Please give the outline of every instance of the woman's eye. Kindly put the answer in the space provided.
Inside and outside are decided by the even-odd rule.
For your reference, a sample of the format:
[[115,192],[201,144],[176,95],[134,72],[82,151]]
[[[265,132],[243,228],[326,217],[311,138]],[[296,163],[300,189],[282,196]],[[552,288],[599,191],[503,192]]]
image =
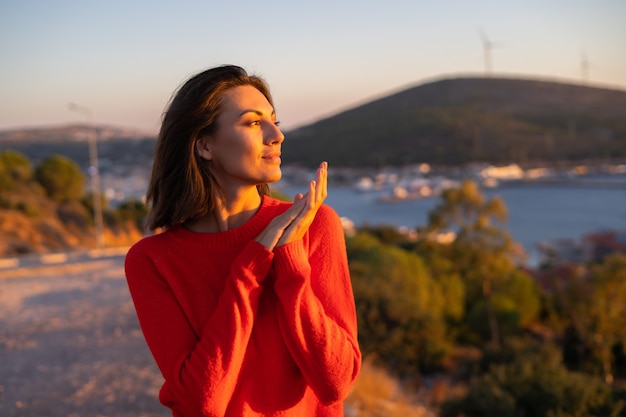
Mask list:
[[258,126],[262,123],[261,122],[260,120],[254,120],[256,121],[252,121],[248,122],[248,125],[251,126]]
[[274,121],[275,126],[278,126],[276,127],[280,126],[280,121],[276,120],[277,121]]

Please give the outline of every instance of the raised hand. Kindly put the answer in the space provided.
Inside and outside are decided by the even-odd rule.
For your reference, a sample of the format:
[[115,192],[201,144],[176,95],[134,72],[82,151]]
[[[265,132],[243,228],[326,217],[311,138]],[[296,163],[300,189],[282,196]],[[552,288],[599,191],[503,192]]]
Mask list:
[[272,251],[276,247],[302,238],[312,223],[318,210],[321,206],[327,195],[327,162],[322,162],[316,172],[316,180],[309,182],[309,190],[305,195],[299,194],[295,196],[293,206],[283,213],[272,220],[266,228],[255,240]]

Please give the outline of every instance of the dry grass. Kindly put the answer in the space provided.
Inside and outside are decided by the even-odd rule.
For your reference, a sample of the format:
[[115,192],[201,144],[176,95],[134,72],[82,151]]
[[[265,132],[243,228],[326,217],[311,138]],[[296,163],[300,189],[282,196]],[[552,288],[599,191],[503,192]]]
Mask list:
[[409,393],[400,383],[384,369],[374,364],[373,358],[369,357],[364,360],[359,377],[355,383],[352,391],[345,403],[346,417],[434,417],[435,413],[419,401],[416,393]]

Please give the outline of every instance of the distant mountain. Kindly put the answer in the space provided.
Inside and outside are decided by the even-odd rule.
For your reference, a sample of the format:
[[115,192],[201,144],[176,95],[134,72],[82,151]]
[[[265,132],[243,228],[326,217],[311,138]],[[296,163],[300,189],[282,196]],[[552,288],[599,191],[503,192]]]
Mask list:
[[[493,78],[457,78],[441,80],[413,87],[364,104],[308,125],[286,132],[287,141],[282,148],[284,164],[300,164],[311,167],[326,159],[334,166],[361,167],[410,164],[424,162],[443,165],[456,165],[473,162],[530,164],[540,162],[599,160],[626,160],[626,91],[537,80]],[[156,135],[131,129],[103,126],[74,125],[61,127],[0,131],[0,149],[11,148],[24,153],[35,163],[53,153],[61,153],[86,166],[88,162],[88,148],[85,142],[90,132],[97,131],[99,157],[115,164],[151,164]]]
[[[0,150],[9,149],[19,151],[28,157],[35,164],[53,154],[60,154],[70,158],[85,168],[89,165],[89,152],[88,139],[94,132],[97,136],[98,160],[118,165],[134,165],[141,164],[151,166],[156,140],[156,135],[134,129],[106,126],[72,125],[63,126],[8,130],[0,131]],[[101,168],[105,168],[101,163]]]
[[0,130],[0,145],[7,143],[13,143],[18,141],[29,142],[49,142],[86,141],[91,133],[96,133],[99,141],[126,139],[136,139],[153,138],[157,135],[136,129],[111,126],[75,124],[77,125],[70,125],[4,130]]
[[517,163],[626,158],[626,91],[535,80],[491,78],[458,78],[441,80],[413,87],[359,106],[336,115],[286,133],[287,140],[283,148],[283,162],[288,163],[299,163],[312,166],[324,159],[336,166],[369,166],[398,165],[422,162],[451,165],[480,161],[494,163]]

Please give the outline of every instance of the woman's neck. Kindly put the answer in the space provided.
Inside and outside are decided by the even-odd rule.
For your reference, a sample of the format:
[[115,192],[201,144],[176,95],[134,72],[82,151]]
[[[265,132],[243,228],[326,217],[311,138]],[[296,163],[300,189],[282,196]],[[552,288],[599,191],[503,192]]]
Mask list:
[[235,192],[225,190],[225,198],[217,202],[216,208],[205,216],[188,223],[185,228],[197,232],[213,233],[227,231],[241,226],[253,217],[261,205],[261,198],[255,186],[254,188],[245,190],[238,190]]

